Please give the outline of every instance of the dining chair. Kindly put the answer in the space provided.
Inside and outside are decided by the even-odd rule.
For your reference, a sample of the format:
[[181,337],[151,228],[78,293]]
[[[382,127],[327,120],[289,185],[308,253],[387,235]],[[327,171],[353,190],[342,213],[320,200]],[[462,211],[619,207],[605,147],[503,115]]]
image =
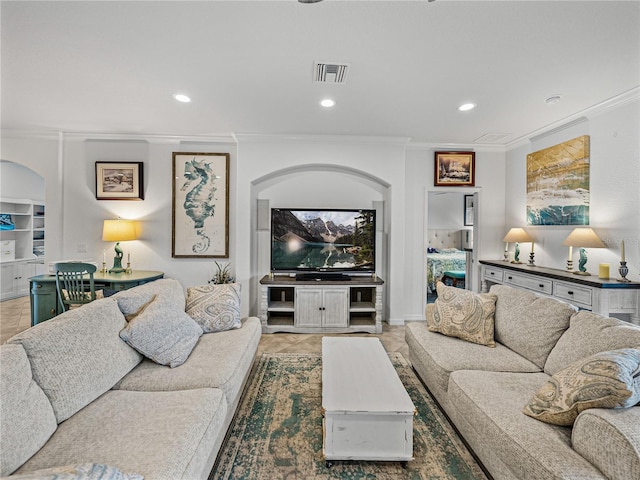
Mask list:
[[56,280],[56,287],[59,300],[63,312],[69,309],[78,307],[96,300],[96,294],[94,282],[94,273],[96,270],[96,266],[91,264],[79,262],[63,262],[55,264]]

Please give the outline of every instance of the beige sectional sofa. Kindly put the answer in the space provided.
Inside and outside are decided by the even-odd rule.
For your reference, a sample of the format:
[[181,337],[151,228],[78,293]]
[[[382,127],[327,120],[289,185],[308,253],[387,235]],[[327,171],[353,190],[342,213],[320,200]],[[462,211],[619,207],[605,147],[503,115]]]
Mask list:
[[[430,331],[425,322],[412,322],[406,326],[406,337],[413,367],[466,441],[494,479],[606,479],[627,480],[640,478],[640,406],[613,409],[591,408],[581,412],[572,426],[553,425],[525,415],[523,409],[545,383],[572,363],[601,352],[619,349],[640,349],[640,328],[626,322],[575,309],[567,304],[526,291],[495,284],[488,293],[496,296],[494,334],[496,346],[492,348]],[[635,371],[635,386],[640,388],[640,371]],[[433,313],[434,305],[428,305],[427,316]]]
[[72,475],[89,470],[88,478],[102,467],[100,478],[185,480],[206,479],[213,465],[235,411],[256,354],[261,332],[259,320],[253,317],[243,319],[241,328],[213,333],[197,333],[195,346],[184,363],[174,368],[158,364],[146,358],[120,338],[121,331],[128,325],[123,312],[138,310],[151,299],[164,302],[157,316],[185,310],[185,296],[183,286],[175,280],[163,279],[134,288],[70,311],[18,334],[0,347],[0,443],[0,474],[12,478],[76,478]]

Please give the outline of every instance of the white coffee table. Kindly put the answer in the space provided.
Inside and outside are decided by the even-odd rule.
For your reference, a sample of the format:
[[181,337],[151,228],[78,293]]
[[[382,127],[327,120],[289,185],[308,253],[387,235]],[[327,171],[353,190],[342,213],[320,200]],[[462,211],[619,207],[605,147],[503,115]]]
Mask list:
[[324,337],[322,343],[322,405],[324,418],[323,425],[323,451],[328,467],[332,465],[331,460],[413,461],[413,419],[415,408],[380,341],[376,338],[366,338]]

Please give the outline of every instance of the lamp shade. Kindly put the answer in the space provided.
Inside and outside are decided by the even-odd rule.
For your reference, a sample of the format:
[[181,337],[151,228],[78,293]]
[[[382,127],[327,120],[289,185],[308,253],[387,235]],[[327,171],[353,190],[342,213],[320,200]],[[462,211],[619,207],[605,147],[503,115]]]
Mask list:
[[593,230],[593,229],[586,227],[579,227],[574,229],[568,237],[563,241],[563,245],[588,248],[604,248],[606,247]]
[[135,221],[118,219],[119,220],[104,220],[102,239],[104,241],[111,241],[115,242],[135,240],[137,239],[137,226]]
[[522,228],[511,228],[503,240],[505,242],[510,243],[519,242],[517,243],[528,242],[532,242],[533,238]]

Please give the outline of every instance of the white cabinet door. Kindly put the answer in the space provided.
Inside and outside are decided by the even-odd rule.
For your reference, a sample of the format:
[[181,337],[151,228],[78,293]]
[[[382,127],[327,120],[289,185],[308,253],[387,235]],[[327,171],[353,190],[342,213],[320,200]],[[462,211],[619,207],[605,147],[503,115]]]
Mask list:
[[297,327],[348,327],[348,289],[344,287],[333,287],[316,288],[298,287],[296,290],[295,313]]
[[29,278],[35,276],[36,272],[36,264],[29,262],[21,262],[17,264],[17,276],[16,280],[17,284],[16,286],[17,294],[20,296],[29,295]]
[[327,288],[323,290],[324,295],[323,304],[324,313],[323,326],[330,327],[347,327],[348,325],[349,314],[348,309],[348,292],[347,288]]
[[322,327],[323,290],[314,288],[297,287],[296,290],[295,313],[295,322],[298,327]]
[[16,292],[16,280],[15,282],[17,268],[15,263],[9,263],[0,265],[0,278],[1,282],[0,287],[1,288],[0,295],[0,300],[4,300],[6,299],[13,298],[17,295]]

